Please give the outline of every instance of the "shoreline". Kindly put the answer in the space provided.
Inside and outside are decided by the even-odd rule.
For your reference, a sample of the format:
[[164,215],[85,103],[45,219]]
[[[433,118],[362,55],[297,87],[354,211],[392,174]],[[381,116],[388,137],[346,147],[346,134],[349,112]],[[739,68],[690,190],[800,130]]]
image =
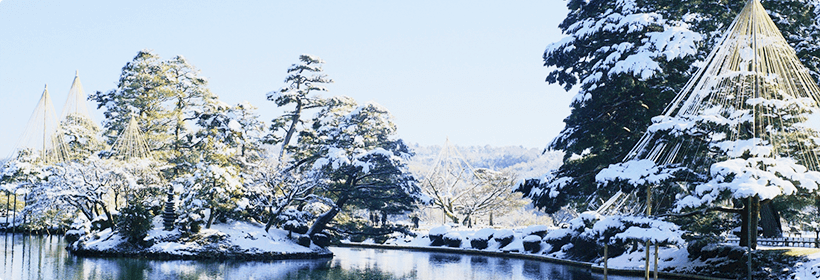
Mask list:
[[[511,252],[504,252],[473,250],[467,249],[444,247],[414,246],[374,244],[352,243],[351,242],[330,245],[338,247],[366,248],[415,251],[452,253],[496,257],[505,257],[534,260],[578,267],[585,268],[595,273],[603,274],[603,267],[592,263],[568,260],[536,255]],[[698,275],[684,274],[658,271],[658,276],[663,278],[672,279],[697,280],[731,280],[728,278],[722,278]],[[631,276],[644,276],[645,270],[619,269],[607,268],[608,275]],[[654,273],[650,271],[650,274]]]
[[143,250],[129,251],[103,251],[72,248],[70,245],[65,248],[70,254],[80,257],[89,258],[127,258],[157,260],[201,260],[206,261],[210,260],[225,261],[267,261],[278,260],[301,259],[313,259],[334,258],[333,252],[304,252],[282,253],[271,252],[255,253],[235,253],[223,251],[207,251],[194,254],[173,254],[165,252],[141,251]]

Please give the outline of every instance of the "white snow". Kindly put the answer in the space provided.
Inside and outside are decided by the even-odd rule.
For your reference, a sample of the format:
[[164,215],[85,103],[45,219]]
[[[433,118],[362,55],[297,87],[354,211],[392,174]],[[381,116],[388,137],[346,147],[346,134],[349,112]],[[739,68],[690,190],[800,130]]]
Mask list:
[[[325,249],[312,244],[308,247],[304,247],[296,243],[288,237],[288,231],[274,228],[265,233],[264,225],[240,221],[231,221],[224,224],[213,224],[210,229],[203,229],[197,234],[200,240],[206,240],[210,237],[225,238],[219,246],[226,245],[236,251],[245,251],[249,253],[276,253],[280,254],[299,253],[310,253],[315,252],[319,253],[330,252]],[[194,241],[184,242],[179,240],[180,232],[176,229],[172,231],[163,231],[162,217],[156,216],[153,221],[153,228],[144,239],[148,241],[154,241],[153,245],[145,250],[145,252],[166,253],[173,255],[195,255],[204,250],[210,243],[203,243]],[[84,242],[84,248],[93,250],[104,251],[114,250],[118,246],[127,241],[116,232],[112,233],[109,229],[86,236],[77,242]],[[70,246],[75,246],[79,243],[75,243]]]

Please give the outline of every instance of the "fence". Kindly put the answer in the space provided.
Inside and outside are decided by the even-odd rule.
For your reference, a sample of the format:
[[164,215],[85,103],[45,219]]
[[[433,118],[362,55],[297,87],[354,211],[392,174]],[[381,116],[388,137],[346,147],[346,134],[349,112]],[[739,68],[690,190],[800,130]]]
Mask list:
[[[757,238],[757,244],[761,246],[784,247],[799,247],[820,248],[820,242],[817,238],[791,237],[785,237],[781,238]],[[731,243],[739,244],[740,239],[735,237],[730,238],[726,238],[726,242]]]

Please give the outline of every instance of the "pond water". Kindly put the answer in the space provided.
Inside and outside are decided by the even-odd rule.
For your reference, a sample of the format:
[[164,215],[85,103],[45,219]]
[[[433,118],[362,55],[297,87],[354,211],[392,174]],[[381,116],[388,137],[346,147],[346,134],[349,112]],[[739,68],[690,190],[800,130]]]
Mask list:
[[[335,255],[332,259],[265,261],[186,261],[182,260],[166,261],[124,258],[83,258],[74,256],[65,250],[65,242],[58,236],[47,237],[0,233],[0,249],[4,250],[0,257],[0,280],[21,279],[148,279],[152,280],[171,279],[384,279],[445,279],[449,280],[468,279],[604,279],[601,274],[592,274],[585,269],[537,261],[508,258],[412,251],[331,247]],[[611,277],[612,280],[642,279],[633,277]]]

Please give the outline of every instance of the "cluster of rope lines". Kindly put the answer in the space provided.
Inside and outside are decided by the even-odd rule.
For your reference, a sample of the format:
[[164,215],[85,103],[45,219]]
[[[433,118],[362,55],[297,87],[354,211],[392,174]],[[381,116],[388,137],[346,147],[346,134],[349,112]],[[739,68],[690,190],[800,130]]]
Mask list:
[[[817,171],[819,166],[814,141],[818,134],[807,126],[818,125],[809,119],[810,114],[816,112],[820,103],[820,89],[811,77],[807,68],[800,63],[793,48],[786,41],[758,0],[750,0],[733,22],[704,62],[705,66],[700,69],[669,104],[661,117],[655,117],[654,123],[622,161],[651,159],[657,166],[674,164],[683,165],[694,171],[706,172],[710,166],[685,155],[704,154],[703,145],[696,145],[694,141],[717,143],[737,143],[741,141],[758,141],[754,144],[771,150],[763,157],[790,157],[810,170]],[[604,214],[638,214],[648,207],[636,199],[639,195],[620,191],[598,208],[598,212]],[[709,125],[707,133],[695,132],[690,124]]]
[[[56,112],[46,85],[38,103],[30,117],[11,157],[20,151],[27,150],[31,152],[37,152],[44,163],[55,163],[64,162],[69,159],[68,147],[63,138],[63,125],[79,124],[79,122],[93,123],[86,104],[86,97],[78,73],[76,73],[65,104],[59,119],[56,116]],[[112,149],[115,153],[115,157],[120,160],[128,160],[134,158],[148,158],[152,156],[136,120],[132,117],[127,126],[118,137]],[[70,121],[75,123],[64,123]]]

